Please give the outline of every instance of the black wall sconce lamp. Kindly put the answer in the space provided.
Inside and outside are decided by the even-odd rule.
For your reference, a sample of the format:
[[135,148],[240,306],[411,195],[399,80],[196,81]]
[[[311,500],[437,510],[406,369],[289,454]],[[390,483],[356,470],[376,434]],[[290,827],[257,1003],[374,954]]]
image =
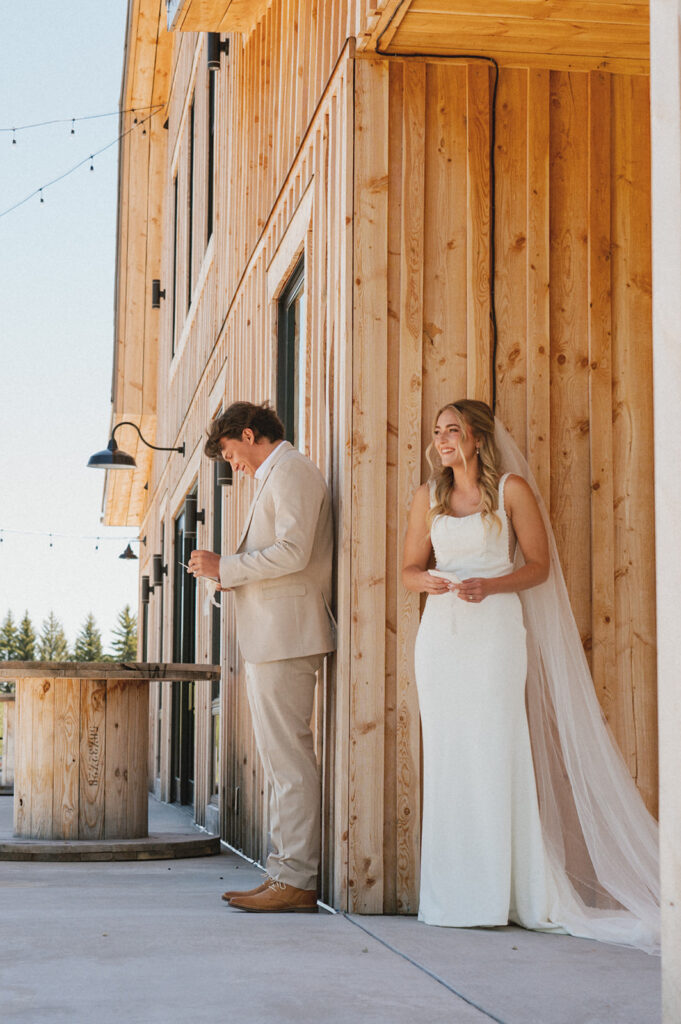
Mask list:
[[165,289],[161,290],[160,284],[161,284],[159,279],[152,279],[152,309],[159,309],[161,299],[165,299],[166,295]]
[[118,448],[114,438],[116,431],[122,426],[131,426],[136,430],[141,440],[146,446],[158,451],[175,451],[185,455],[185,443],[178,447],[164,447],[156,446],[146,441],[137,425],[128,421],[122,421],[113,428],[107,448],[92,455],[88,461],[87,466],[91,468],[118,469],[136,468],[136,463],[134,457]]
[[184,526],[183,531],[186,538],[195,538],[197,535],[197,522],[205,523],[205,508],[198,512],[197,505],[198,503],[196,494],[186,495],[184,506]]
[[225,461],[215,462],[216,470],[215,482],[217,486],[231,486],[233,483],[233,472],[231,464]]
[[119,559],[128,560],[137,560],[138,557],[133,551],[129,542],[122,554],[118,555]]
[[150,599],[150,594],[153,593],[153,588],[150,584],[150,580],[148,575],[141,576],[141,604],[148,604]]
[[221,53],[229,54],[229,39],[221,40],[220,33],[208,33],[206,50],[207,56],[207,66],[209,71],[218,71],[220,68],[220,57]]
[[168,574],[168,565],[163,563],[163,556],[160,554],[154,554],[152,557],[152,568],[153,586],[154,588],[163,586],[163,576]]

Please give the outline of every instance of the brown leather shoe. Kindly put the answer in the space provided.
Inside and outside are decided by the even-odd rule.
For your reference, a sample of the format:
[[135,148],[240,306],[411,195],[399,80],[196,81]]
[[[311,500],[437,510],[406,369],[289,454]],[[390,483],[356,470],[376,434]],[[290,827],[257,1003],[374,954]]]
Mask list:
[[317,913],[317,901],[316,890],[305,890],[277,881],[272,881],[266,888],[254,895],[244,895],[232,898],[229,903],[230,907],[250,912],[275,913],[283,912],[304,913]]
[[263,891],[273,884],[274,880],[269,876],[265,876],[263,883],[253,889],[245,891],[241,890],[229,890],[222,894],[221,899],[224,901],[228,902],[234,897],[249,897],[257,894]]

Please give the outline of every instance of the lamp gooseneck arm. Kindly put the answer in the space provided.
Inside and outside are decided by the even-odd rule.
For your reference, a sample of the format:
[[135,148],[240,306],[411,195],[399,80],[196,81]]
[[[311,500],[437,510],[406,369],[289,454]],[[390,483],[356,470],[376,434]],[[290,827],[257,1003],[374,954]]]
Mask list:
[[156,446],[147,441],[143,436],[138,426],[134,422],[128,421],[124,421],[115,425],[112,430],[110,439],[115,445],[114,435],[119,428],[125,426],[131,426],[136,430],[140,438],[144,444],[154,450],[163,451],[176,451],[185,456],[185,447],[184,443],[178,447],[166,447]]

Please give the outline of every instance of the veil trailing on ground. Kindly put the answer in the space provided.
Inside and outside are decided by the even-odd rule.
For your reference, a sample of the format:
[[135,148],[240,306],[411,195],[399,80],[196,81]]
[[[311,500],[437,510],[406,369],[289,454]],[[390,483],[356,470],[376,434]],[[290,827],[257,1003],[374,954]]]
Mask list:
[[[574,935],[635,946],[652,953],[659,950],[658,826],[646,808],[609,729],[597,699],[568,595],[549,518],[529,466],[508,432],[496,418],[495,438],[501,459],[501,471],[514,473],[526,479],[535,494],[549,538],[551,569],[546,583],[520,593],[527,632],[528,656],[527,707],[543,834],[557,895],[550,917]],[[516,564],[522,564],[522,555],[518,552]]]

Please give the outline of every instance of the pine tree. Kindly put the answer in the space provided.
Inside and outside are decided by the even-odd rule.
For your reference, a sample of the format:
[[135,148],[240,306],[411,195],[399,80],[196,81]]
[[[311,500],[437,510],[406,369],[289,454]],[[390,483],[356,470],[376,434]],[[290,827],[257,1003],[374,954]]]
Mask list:
[[11,611],[8,611],[0,629],[0,660],[14,660],[18,658],[16,651],[17,637],[17,628],[14,622]]
[[137,657],[137,617],[131,613],[130,605],[126,604],[118,616],[118,626],[112,631],[114,638],[112,648],[114,660],[121,661],[134,661]]
[[69,657],[68,645],[62,624],[51,610],[49,614],[43,623],[41,635],[38,640],[38,659],[45,661],[66,661]]
[[83,662],[98,661],[103,660],[102,638],[94,617],[92,613],[88,613],[82,628],[76,639],[74,653],[74,660]]
[[27,610],[22,619],[17,633],[16,646],[16,659],[23,661],[30,661],[35,660],[36,654],[36,634]]

